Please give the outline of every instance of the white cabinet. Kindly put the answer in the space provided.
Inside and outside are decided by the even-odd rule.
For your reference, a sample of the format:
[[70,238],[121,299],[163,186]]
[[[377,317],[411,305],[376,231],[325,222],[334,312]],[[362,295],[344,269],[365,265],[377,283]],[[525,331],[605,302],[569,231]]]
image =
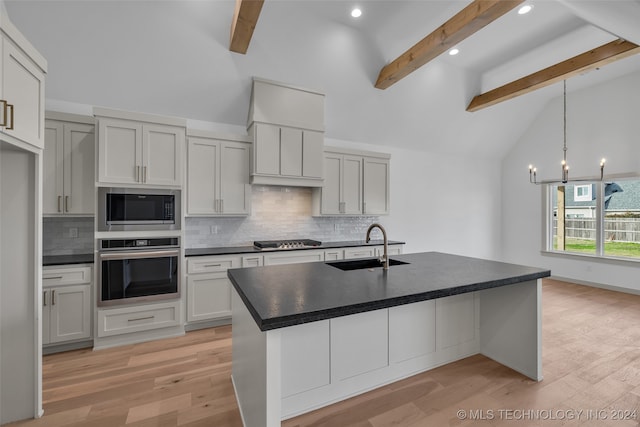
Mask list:
[[253,123],[250,128],[250,132],[254,140],[254,146],[252,166],[252,183],[258,184],[291,185],[314,187],[321,186],[323,177],[323,157],[324,137],[322,132],[302,129],[285,127],[262,123]]
[[340,154],[339,153],[327,152],[324,156],[325,181],[321,190],[320,215],[337,215],[341,214],[354,215],[362,214],[362,178],[363,162],[362,157]]
[[335,248],[337,249],[328,249],[324,251],[324,257],[325,261],[333,261],[340,260],[344,259],[344,249],[340,248]]
[[66,122],[54,120],[45,120],[45,147],[43,161],[43,213],[48,215],[60,214],[94,215],[95,161],[95,139],[94,126],[84,123]]
[[91,295],[92,267],[59,266],[61,267],[43,267],[43,307],[42,311],[43,329],[43,345],[90,339],[91,335]]
[[180,315],[180,301],[164,303],[109,309],[102,309],[98,310],[97,317],[98,324],[97,335],[102,338],[130,333],[140,332],[178,326],[181,324]]
[[182,154],[184,150],[185,131],[183,127],[107,117],[98,117],[99,128],[98,137],[98,179],[100,183],[125,185],[132,184],[141,184],[159,186],[180,186],[182,182]]
[[231,316],[231,283],[227,276],[227,268],[240,268],[242,256],[229,256],[223,255],[218,256],[191,257],[187,259],[187,322],[196,322],[206,320],[212,320],[228,318]]
[[389,198],[390,193],[389,188],[390,183],[389,170],[389,158],[368,157],[364,157],[363,166],[363,214],[370,215],[383,215],[388,214],[390,205]]
[[246,142],[231,141],[197,136],[189,136],[187,157],[188,161],[187,174],[187,214],[212,216],[219,215],[250,215],[251,187],[249,182],[250,176],[250,144]]
[[[367,258],[378,257],[383,255],[384,251],[384,246],[380,245],[372,246],[351,247],[344,249],[344,259]],[[403,244],[393,244],[388,246],[388,255],[399,255],[403,253]]]
[[320,215],[335,216],[344,215],[380,215],[389,213],[390,198],[389,183],[389,167],[390,159],[388,154],[337,149],[333,148],[324,152],[324,182],[321,188],[313,190],[313,215]]
[[275,265],[290,264],[312,262],[324,261],[324,250],[298,250],[292,251],[275,252],[264,255],[264,265]]
[[[32,56],[28,56],[25,52],[12,42],[4,33],[4,25],[8,23],[3,22],[3,31],[0,35],[1,56],[0,107],[0,132],[17,140],[40,148],[44,147],[44,132],[45,74],[46,62],[30,47],[25,47]],[[37,56],[36,60],[32,60],[33,56]]]

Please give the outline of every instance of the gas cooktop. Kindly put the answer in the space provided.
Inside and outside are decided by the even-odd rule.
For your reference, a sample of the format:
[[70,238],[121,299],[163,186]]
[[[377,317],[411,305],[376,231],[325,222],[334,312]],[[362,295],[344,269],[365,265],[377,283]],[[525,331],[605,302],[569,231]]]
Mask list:
[[283,249],[300,249],[320,246],[322,242],[318,241],[309,239],[290,239],[286,240],[274,240],[258,241],[254,241],[254,247],[261,250],[276,249],[282,250]]

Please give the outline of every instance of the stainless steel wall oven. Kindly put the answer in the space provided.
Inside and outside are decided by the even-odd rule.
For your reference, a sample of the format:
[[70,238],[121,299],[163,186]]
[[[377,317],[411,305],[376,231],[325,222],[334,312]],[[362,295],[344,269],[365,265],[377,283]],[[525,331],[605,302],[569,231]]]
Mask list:
[[180,246],[178,236],[169,238],[131,239],[103,239],[99,240],[98,267],[99,289],[98,306],[108,306],[180,298]]

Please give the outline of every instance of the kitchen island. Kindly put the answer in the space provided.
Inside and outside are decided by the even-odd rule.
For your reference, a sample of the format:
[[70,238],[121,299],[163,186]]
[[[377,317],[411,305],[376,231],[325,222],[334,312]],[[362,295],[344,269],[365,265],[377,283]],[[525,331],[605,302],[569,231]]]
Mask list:
[[481,353],[535,380],[542,380],[541,351],[541,278],[550,276],[550,271],[541,269],[434,252],[393,256],[392,260],[404,262],[385,271],[381,267],[344,271],[327,263],[312,263],[228,270],[228,275],[234,287],[232,299],[233,347],[233,382],[245,427],[278,427],[281,421],[421,372],[474,354]]

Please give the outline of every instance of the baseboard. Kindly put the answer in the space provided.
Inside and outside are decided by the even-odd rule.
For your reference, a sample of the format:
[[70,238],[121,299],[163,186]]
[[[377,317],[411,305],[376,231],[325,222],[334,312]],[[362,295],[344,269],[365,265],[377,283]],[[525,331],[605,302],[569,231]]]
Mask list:
[[45,355],[53,354],[68,351],[86,348],[90,348],[94,346],[93,340],[87,340],[85,341],[76,342],[70,343],[65,343],[43,346],[42,352],[44,356]]
[[227,317],[219,319],[205,321],[195,322],[186,324],[184,328],[186,332],[215,327],[226,325],[231,325],[231,317]]
[[640,290],[624,287],[610,285],[593,282],[576,279],[563,277],[559,276],[551,276],[550,279],[586,286],[608,290],[636,295],[640,295]]

